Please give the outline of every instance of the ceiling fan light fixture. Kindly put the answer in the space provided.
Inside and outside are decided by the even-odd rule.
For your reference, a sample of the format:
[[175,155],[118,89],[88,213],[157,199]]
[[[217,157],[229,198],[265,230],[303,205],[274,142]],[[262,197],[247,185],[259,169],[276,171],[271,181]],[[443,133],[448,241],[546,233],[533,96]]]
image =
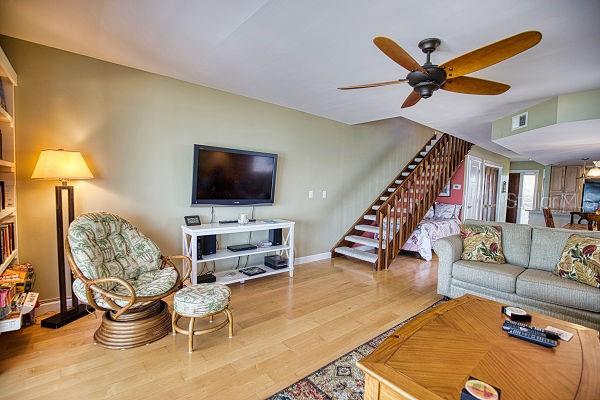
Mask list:
[[434,91],[438,89],[439,89],[439,84],[438,84],[434,82],[424,82],[417,84],[414,88],[420,95],[423,98],[427,98],[431,97]]

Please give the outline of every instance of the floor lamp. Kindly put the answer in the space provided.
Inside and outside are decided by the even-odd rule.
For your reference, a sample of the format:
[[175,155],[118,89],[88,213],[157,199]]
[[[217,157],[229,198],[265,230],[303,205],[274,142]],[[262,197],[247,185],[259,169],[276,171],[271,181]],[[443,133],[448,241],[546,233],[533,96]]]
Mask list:
[[[70,308],[67,307],[66,274],[66,269],[64,251],[64,235],[63,192],[66,191],[67,195],[68,225],[74,220],[74,187],[67,184],[67,180],[92,179],[92,174],[80,152],[60,150],[43,150],[40,154],[33,172],[31,179],[59,180],[62,184],[55,187],[58,267],[60,305],[60,313],[51,316],[41,321],[41,326],[49,328],[59,328],[87,314],[87,306],[79,303],[75,294],[71,296],[72,303]],[[69,271],[71,286],[74,278]]]

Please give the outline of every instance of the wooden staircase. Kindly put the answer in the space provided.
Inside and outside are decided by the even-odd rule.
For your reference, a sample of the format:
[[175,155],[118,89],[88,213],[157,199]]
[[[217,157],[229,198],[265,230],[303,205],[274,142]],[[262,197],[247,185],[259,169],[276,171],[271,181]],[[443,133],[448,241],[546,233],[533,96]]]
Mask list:
[[376,270],[387,269],[390,264],[434,202],[438,195],[465,157],[473,144],[448,134],[436,133],[389,185],[381,192],[369,207],[336,244],[332,250],[332,257],[343,255],[349,257],[372,263]]

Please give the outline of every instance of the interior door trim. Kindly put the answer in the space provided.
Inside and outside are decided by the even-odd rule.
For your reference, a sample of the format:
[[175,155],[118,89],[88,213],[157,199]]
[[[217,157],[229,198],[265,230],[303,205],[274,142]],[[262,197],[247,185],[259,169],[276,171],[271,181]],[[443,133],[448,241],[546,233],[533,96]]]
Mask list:
[[[498,169],[498,178],[496,194],[496,211],[495,222],[501,222],[500,213],[501,208],[500,205],[500,201],[502,197],[502,192],[501,194],[502,186],[502,181],[503,165],[495,162],[483,159],[482,171],[485,171],[485,167],[489,167]],[[479,183],[481,187],[481,191],[483,194],[483,181]],[[483,206],[483,196],[480,196],[480,200]],[[483,179],[483,173],[481,178]]]

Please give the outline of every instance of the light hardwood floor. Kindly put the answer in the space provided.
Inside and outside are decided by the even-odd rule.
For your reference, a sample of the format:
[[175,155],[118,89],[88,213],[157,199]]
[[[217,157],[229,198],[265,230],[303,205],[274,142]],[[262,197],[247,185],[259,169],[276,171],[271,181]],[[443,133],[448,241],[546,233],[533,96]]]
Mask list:
[[188,354],[186,336],[168,336],[147,346],[124,351],[104,349],[93,344],[92,334],[100,322],[91,315],[55,331],[35,326],[0,336],[0,399],[162,399],[263,399],[300,379],[357,346],[430,305],[440,298],[436,293],[437,261],[428,262],[412,257],[399,256],[389,270],[373,273],[368,265],[343,258],[301,265],[297,268],[293,279],[280,275],[232,286],[232,309],[235,320],[235,337],[228,340],[226,330],[196,337],[194,354]]

